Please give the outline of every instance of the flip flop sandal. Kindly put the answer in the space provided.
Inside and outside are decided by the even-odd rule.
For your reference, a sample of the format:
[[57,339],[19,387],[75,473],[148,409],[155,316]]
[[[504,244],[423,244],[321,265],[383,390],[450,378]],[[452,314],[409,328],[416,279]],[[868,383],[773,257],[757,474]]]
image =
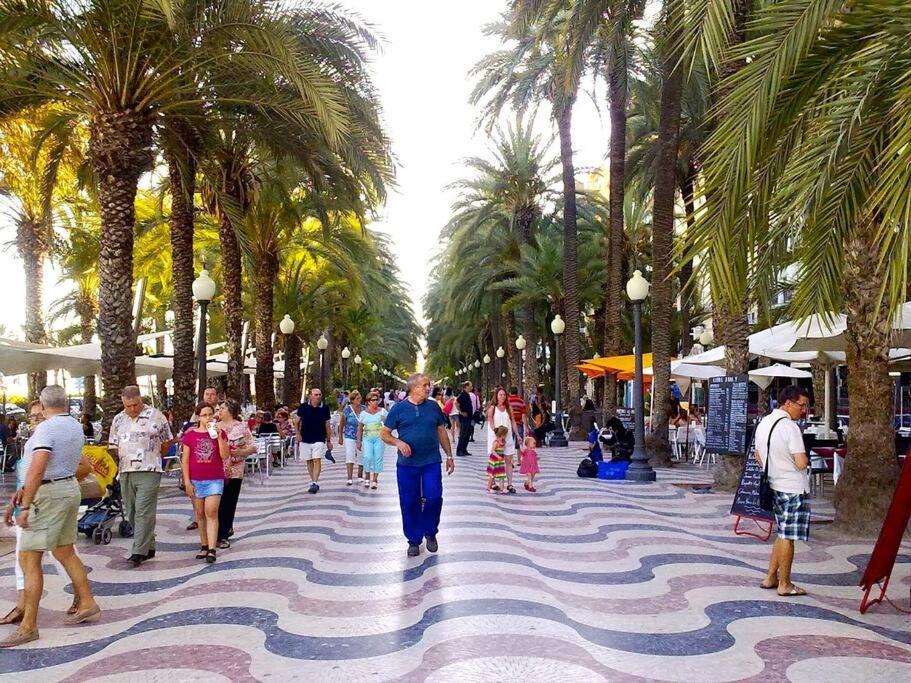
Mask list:
[[78,598],[74,597],[73,601],[70,607],[66,612],[67,615],[75,614],[78,610]]
[[24,612],[17,607],[13,607],[0,621],[0,625],[6,625],[15,624],[21,622],[24,616]]
[[785,593],[778,593],[778,597],[791,597],[804,596],[808,593],[803,589],[795,585],[796,586],[792,586],[791,590]]
[[762,589],[768,590],[777,589],[778,585],[777,583],[776,583],[772,585],[765,585],[761,583],[760,582],[759,587]]
[[209,550],[207,545],[202,545],[199,552],[196,554],[195,559],[205,559]]

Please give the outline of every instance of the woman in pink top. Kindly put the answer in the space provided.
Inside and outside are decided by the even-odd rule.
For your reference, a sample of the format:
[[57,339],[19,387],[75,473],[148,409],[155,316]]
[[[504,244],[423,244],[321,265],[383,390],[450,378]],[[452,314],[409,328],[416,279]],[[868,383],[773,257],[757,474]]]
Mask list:
[[192,501],[200,535],[201,547],[195,559],[204,559],[209,563],[215,562],[218,527],[218,511],[225,480],[225,462],[231,456],[225,434],[215,429],[214,410],[209,404],[203,403],[196,407],[194,415],[198,416],[198,423],[187,430],[182,439],[182,465],[183,479],[186,484],[186,492]]

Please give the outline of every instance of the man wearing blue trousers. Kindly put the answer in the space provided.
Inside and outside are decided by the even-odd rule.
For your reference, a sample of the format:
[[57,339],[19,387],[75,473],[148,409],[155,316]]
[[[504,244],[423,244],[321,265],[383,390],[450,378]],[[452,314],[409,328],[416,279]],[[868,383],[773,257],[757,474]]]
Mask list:
[[427,376],[417,373],[408,378],[406,399],[396,404],[390,409],[381,433],[382,440],[398,449],[397,478],[404,533],[408,542],[408,557],[419,556],[421,543],[425,538],[427,550],[435,553],[438,549],[437,536],[442,504],[442,479],[440,447],[446,452],[446,474],[454,472],[454,461],[442,411],[436,401],[428,400],[431,384]]

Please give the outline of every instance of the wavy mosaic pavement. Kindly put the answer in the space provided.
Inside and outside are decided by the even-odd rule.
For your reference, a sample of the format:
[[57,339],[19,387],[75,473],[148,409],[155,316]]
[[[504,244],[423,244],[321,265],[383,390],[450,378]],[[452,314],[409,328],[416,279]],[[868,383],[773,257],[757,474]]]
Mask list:
[[[458,460],[456,474],[446,480],[440,554],[407,559],[401,534],[391,450],[379,491],[344,486],[343,465],[327,465],[319,495],[307,495],[304,465],[295,462],[263,484],[247,480],[241,497],[233,546],[212,566],[194,560],[196,535],[185,530],[190,506],[169,479],[159,507],[158,556],[137,570],[126,568],[127,541],[116,538],[110,546],[95,546],[82,538],[79,547],[104,612],[98,623],[72,628],[63,625],[63,612],[72,597],[65,575],[50,561],[40,621],[42,639],[14,651],[0,651],[0,678],[19,681],[195,680],[410,681],[568,681],[911,680],[911,621],[887,605],[860,616],[858,580],[870,551],[869,542],[812,540],[798,545],[794,579],[809,590],[809,597],[787,600],[759,588],[769,545],[733,534],[729,497],[697,492],[709,473],[690,466],[662,472],[655,486],[579,479],[575,476],[580,450],[543,450],[538,494],[486,495],[481,453]],[[0,558],[0,610],[7,611],[14,599],[11,554]],[[892,578],[896,598],[911,584],[911,547],[905,545]],[[822,500],[817,506],[823,519],[832,511]]]

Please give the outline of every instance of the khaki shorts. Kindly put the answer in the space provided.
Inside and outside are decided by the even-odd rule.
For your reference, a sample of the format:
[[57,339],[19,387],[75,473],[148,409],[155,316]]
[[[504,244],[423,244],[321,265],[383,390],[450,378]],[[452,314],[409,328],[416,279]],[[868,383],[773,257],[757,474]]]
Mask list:
[[75,544],[77,536],[77,521],[80,502],[80,487],[74,478],[44,484],[38,488],[38,492],[31,504],[27,528],[22,530],[20,551],[43,551],[52,550],[58,547]]
[[300,443],[299,448],[300,458],[303,460],[321,460],[324,456],[327,450],[326,441],[314,443]]

